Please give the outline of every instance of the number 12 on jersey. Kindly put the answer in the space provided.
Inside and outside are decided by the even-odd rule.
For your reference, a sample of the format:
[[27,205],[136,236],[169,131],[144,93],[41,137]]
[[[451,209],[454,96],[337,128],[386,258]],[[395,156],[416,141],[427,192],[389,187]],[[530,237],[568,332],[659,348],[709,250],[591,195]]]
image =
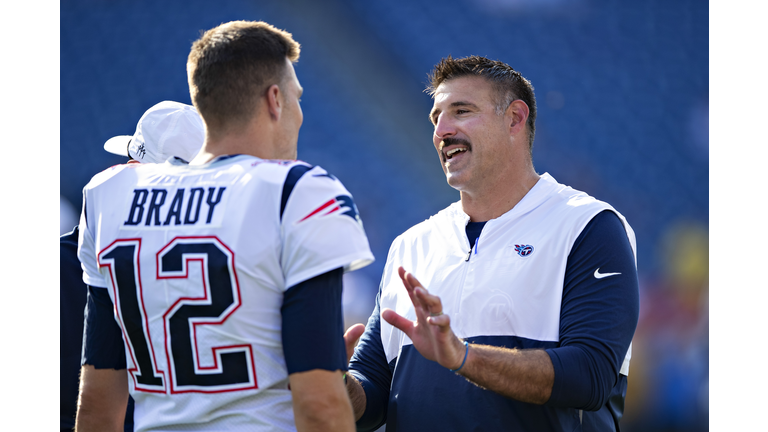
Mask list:
[[[234,264],[234,253],[215,236],[203,237],[176,237],[155,254],[157,273],[148,280],[141,273],[141,238],[118,239],[99,254],[99,266],[107,268],[112,287],[118,319],[122,329],[128,355],[133,362],[133,367],[128,370],[137,390],[161,393],[184,393],[191,392],[214,393],[258,388],[251,344],[228,344],[224,340],[220,346],[203,346],[198,337],[198,329],[208,326],[222,325],[240,305],[240,292]],[[146,305],[153,300],[162,299],[163,304],[170,303],[163,311],[163,348],[168,367],[166,372],[158,363],[151,337]],[[167,299],[166,284],[158,283],[168,279],[184,279],[188,286],[197,285],[193,295]],[[212,364],[202,365],[200,355],[206,349],[212,356]],[[199,265],[201,278],[191,278],[189,270],[192,265]],[[164,290],[152,293],[148,290]]]

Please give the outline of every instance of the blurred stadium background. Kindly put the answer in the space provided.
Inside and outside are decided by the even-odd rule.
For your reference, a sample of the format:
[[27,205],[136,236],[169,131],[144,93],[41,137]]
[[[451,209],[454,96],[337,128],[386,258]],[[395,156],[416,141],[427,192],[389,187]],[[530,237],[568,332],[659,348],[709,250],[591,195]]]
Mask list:
[[635,335],[623,431],[709,431],[709,2],[700,0],[615,2],[606,0],[379,0],[185,1],[69,0],[60,3],[60,182],[62,234],[77,224],[82,188],[95,173],[124,159],[104,152],[102,144],[113,135],[132,134],[143,111],[163,99],[190,103],[184,65],[191,44],[202,31],[231,20],[263,20],[291,32],[303,48],[296,72],[305,90],[302,102],[305,118],[299,139],[299,158],[327,169],[341,179],[355,198],[377,262],[346,277],[345,305],[347,323],[364,322],[370,313],[389,244],[397,235],[459,198],[457,193],[446,184],[431,143],[432,129],[426,117],[432,102],[423,91],[430,68],[444,56],[482,55],[509,63],[534,83],[539,110],[533,163],[538,171],[608,202],[625,215],[637,233],[642,315]]

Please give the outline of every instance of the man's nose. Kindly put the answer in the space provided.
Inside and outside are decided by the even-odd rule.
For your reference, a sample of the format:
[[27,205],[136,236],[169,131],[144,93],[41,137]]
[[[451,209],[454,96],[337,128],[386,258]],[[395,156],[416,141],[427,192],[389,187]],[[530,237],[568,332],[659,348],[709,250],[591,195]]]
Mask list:
[[434,133],[435,137],[442,140],[443,138],[454,136],[456,133],[455,125],[444,115],[442,114],[438,116],[437,121],[435,125]]

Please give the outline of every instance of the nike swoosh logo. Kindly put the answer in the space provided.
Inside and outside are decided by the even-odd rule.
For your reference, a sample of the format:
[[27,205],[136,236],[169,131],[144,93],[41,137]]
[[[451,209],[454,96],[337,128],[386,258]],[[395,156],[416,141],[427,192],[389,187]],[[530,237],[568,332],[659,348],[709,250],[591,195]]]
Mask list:
[[607,277],[621,274],[620,272],[612,273],[599,273],[599,269],[600,268],[596,269],[594,273],[594,277],[597,279],[601,279]]

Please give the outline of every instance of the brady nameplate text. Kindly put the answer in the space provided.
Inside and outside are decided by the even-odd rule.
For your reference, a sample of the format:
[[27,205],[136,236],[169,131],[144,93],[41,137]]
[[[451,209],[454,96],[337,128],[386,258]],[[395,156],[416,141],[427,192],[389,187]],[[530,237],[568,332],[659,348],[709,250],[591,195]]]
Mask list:
[[130,226],[150,226],[159,227],[172,225],[196,225],[200,220],[201,213],[205,216],[204,223],[209,225],[213,219],[214,213],[218,205],[222,200],[226,187],[210,187],[206,188],[198,187],[191,188],[179,188],[174,191],[162,188],[142,189],[134,189],[132,203],[126,219],[123,225]]

